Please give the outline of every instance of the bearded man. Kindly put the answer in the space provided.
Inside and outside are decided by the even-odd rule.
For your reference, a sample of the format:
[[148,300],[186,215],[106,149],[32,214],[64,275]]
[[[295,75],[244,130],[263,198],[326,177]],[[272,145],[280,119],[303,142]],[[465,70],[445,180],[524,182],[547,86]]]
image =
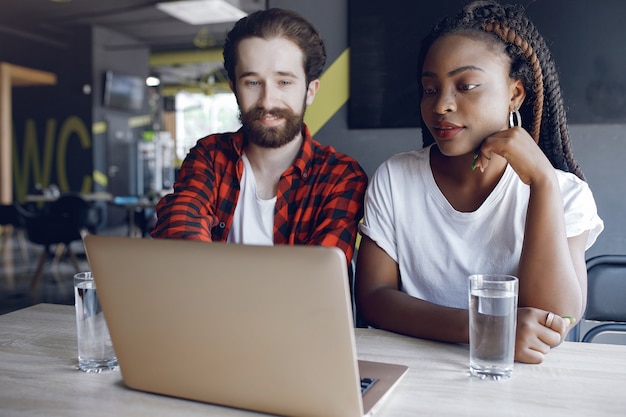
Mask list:
[[157,238],[175,238],[263,245],[290,244],[335,246],[344,251],[348,266],[353,256],[358,224],[363,214],[363,200],[367,182],[367,175],[354,159],[314,140],[303,121],[306,107],[312,103],[320,85],[320,77],[326,61],[325,46],[317,30],[296,12],[275,8],[254,13],[238,21],[227,36],[224,47],[224,65],[239,106],[242,125],[240,131],[210,135],[198,141],[184,160],[172,193],[163,197],[157,206],[157,223],[150,236]]

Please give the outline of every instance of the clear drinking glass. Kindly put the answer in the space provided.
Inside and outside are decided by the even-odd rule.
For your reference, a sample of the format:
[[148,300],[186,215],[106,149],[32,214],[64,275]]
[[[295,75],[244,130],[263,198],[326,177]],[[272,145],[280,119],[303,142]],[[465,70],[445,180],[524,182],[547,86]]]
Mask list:
[[496,274],[476,274],[469,277],[470,374],[481,379],[491,379],[498,380],[508,378],[512,375],[514,360],[518,291],[518,278],[510,275]]
[[95,283],[91,272],[82,272],[74,275],[74,287],[77,331],[78,351],[78,366],[81,371],[98,373],[107,370],[117,369],[118,363],[113,347],[106,322],[98,300]]

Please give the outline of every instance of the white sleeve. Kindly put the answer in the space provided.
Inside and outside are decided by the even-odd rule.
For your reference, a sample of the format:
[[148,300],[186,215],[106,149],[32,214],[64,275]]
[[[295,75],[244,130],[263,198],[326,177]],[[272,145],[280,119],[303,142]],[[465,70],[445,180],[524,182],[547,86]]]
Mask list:
[[393,210],[393,200],[389,169],[389,160],[377,169],[370,181],[366,192],[365,199],[364,218],[360,228],[361,233],[369,237],[393,259],[398,263],[397,247],[397,243]]
[[597,211],[597,207],[592,193],[587,183],[581,180],[573,174],[568,174],[561,171],[556,172],[560,172],[559,181],[561,184],[565,217],[566,234],[568,238],[579,235],[585,231],[589,231],[585,249],[589,249],[595,242],[597,238],[604,229],[604,224]]

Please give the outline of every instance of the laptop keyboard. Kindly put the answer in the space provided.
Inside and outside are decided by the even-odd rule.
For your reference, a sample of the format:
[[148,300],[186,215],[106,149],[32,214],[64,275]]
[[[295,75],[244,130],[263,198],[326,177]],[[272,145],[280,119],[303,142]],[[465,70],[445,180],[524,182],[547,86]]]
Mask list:
[[376,378],[361,378],[360,383],[361,381],[361,394],[363,395],[374,385],[377,380]]

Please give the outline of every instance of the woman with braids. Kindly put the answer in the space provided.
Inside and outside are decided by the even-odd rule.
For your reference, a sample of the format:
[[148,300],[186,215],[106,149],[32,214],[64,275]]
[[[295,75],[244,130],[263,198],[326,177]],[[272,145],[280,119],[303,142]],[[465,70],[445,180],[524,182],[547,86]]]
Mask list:
[[356,299],[361,316],[369,325],[408,335],[442,341],[465,343],[469,341],[468,296],[468,275],[475,273],[506,273],[520,277],[515,359],[527,363],[540,363],[551,348],[557,346],[585,310],[587,286],[585,252],[604,228],[591,192],[572,154],[557,74],[546,43],[519,6],[501,5],[494,1],[476,1],[465,6],[456,16],[441,20],[423,41],[419,62],[424,149],[395,155],[380,166],[367,189],[365,215],[361,230],[363,237],[357,256]]

